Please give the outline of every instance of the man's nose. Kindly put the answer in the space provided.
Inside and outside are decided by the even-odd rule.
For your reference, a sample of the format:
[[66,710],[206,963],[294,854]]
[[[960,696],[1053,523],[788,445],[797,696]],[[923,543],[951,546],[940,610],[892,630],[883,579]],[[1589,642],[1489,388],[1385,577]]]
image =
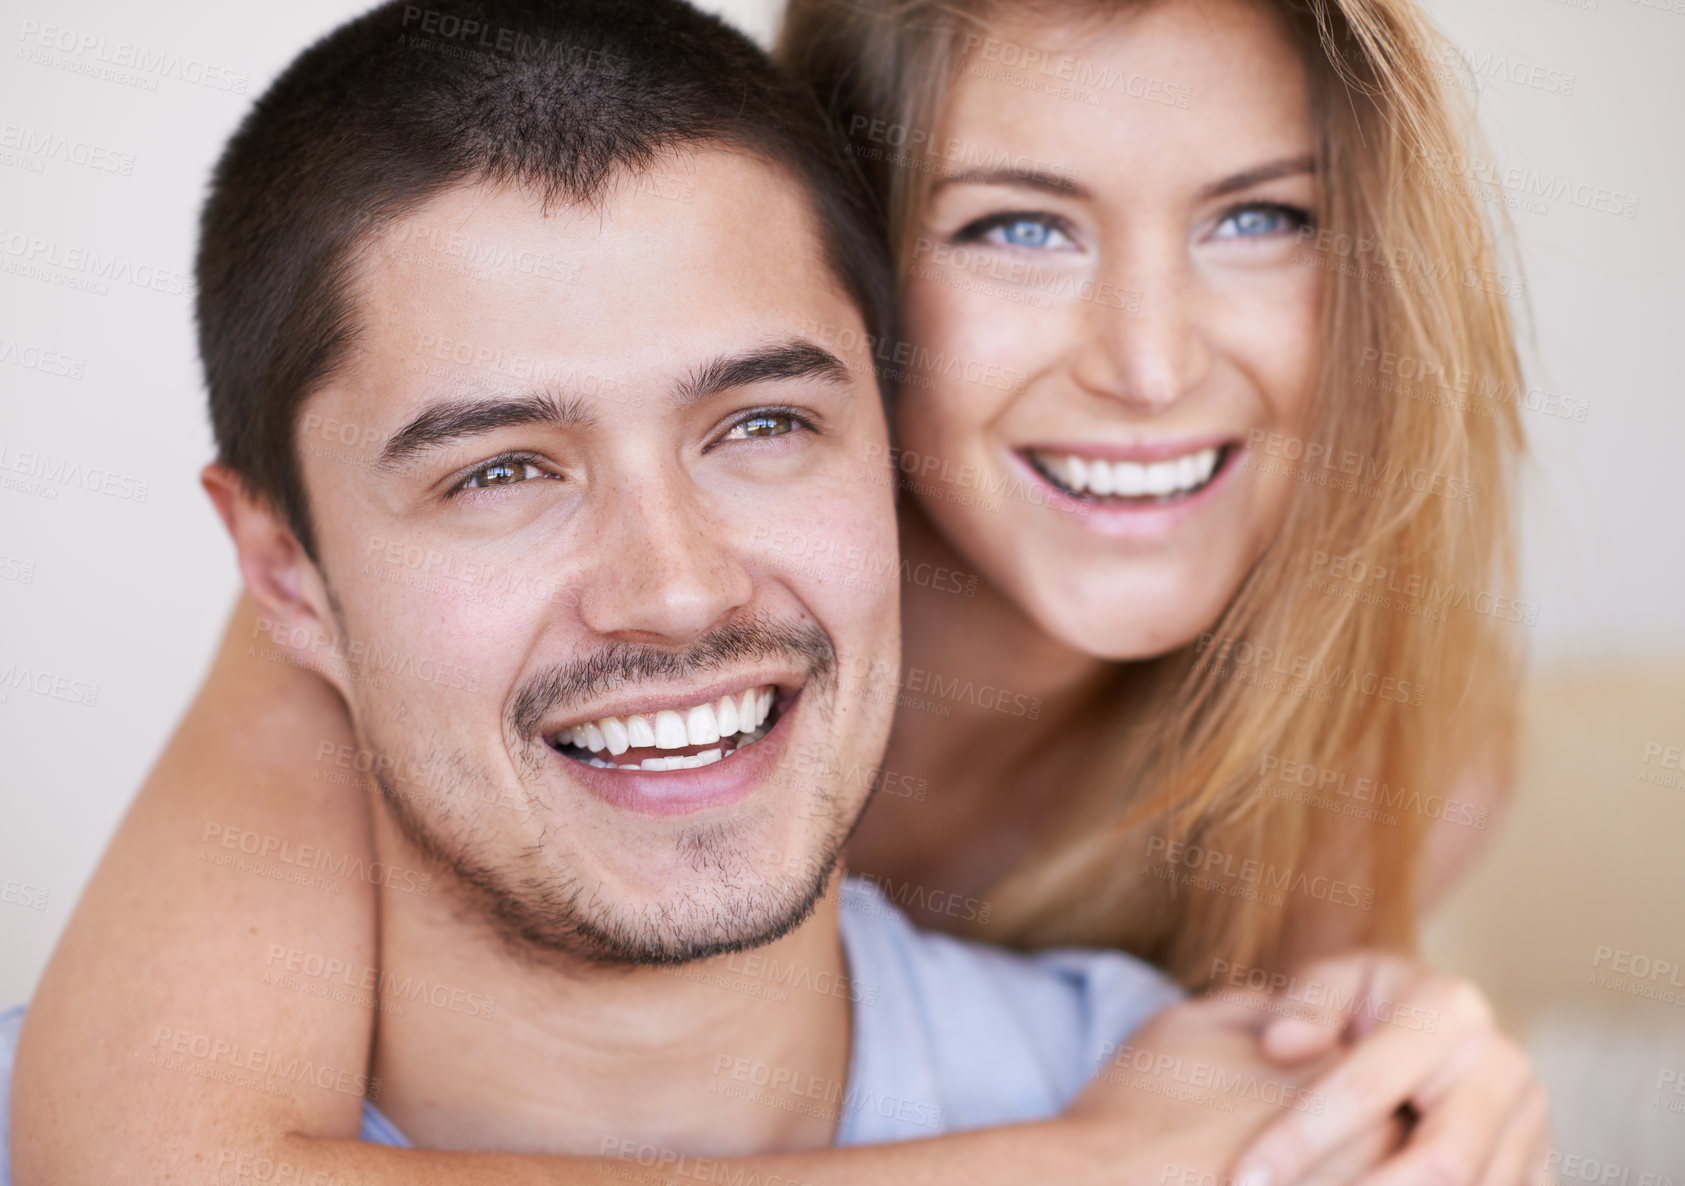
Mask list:
[[752,578],[729,545],[733,535],[725,515],[705,505],[700,493],[679,475],[660,482],[642,482],[625,477],[606,495],[603,513],[595,518],[595,561],[581,593],[580,612],[584,625],[596,634],[622,642],[667,645],[688,643],[724,621],[749,601],[753,592]]
[[1072,373],[1078,385],[1093,394],[1121,402],[1138,413],[1150,415],[1164,410],[1207,378],[1212,363],[1201,315],[1201,299],[1196,280],[1181,253],[1159,245],[1139,250],[1106,268],[1105,284],[1096,288],[1109,299],[1089,301],[1072,361]]

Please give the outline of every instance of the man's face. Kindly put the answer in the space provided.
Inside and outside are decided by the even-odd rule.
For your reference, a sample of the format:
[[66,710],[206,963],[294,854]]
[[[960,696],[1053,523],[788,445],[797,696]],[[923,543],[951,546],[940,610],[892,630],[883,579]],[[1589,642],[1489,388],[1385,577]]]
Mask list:
[[[407,839],[454,870],[504,931],[532,944],[608,961],[675,960],[771,939],[805,915],[866,799],[870,777],[817,778],[813,771],[871,769],[886,743],[899,643],[894,580],[865,586],[789,544],[793,526],[837,556],[894,557],[895,540],[884,421],[857,311],[824,263],[800,189],[767,164],[704,148],[623,183],[599,208],[542,207],[527,192],[490,186],[447,191],[380,235],[358,267],[358,341],[348,366],[303,407],[296,436],[336,632],[334,670]],[[819,348],[820,340],[862,343],[852,355]]]

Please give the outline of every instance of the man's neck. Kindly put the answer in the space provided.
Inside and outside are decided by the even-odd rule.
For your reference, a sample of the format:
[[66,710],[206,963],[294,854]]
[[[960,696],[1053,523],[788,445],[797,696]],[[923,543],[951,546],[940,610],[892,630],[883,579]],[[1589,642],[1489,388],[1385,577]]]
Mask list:
[[[633,1145],[707,1156],[811,1149],[831,1142],[845,1089],[852,1024],[847,994],[828,990],[847,979],[838,926],[837,882],[804,926],[754,952],[666,968],[607,968],[520,959],[447,880],[434,879],[426,896],[402,891],[403,878],[386,878],[381,903],[380,956],[382,999],[373,1058],[380,1108],[417,1147],[588,1155]],[[422,861],[377,808],[377,850],[382,863],[413,869]]]

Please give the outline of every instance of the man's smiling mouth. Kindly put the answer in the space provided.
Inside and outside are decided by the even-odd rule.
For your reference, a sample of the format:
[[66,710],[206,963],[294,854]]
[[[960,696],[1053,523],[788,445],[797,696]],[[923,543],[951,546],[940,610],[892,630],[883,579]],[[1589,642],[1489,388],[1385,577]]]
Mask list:
[[599,769],[653,771],[693,769],[711,765],[755,743],[769,732],[778,718],[778,687],[767,683],[709,701],[620,716],[607,716],[562,729],[549,739],[553,748],[565,757]]

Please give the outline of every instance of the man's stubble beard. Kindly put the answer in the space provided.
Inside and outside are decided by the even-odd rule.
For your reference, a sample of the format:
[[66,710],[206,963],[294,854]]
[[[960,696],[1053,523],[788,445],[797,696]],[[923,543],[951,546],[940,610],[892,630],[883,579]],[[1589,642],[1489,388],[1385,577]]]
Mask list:
[[[821,796],[830,818],[826,836],[811,860],[780,863],[778,878],[770,878],[738,849],[739,838],[752,831],[753,820],[682,827],[672,842],[687,866],[707,876],[718,890],[709,900],[692,893],[636,911],[608,900],[574,870],[545,859],[545,841],[529,849],[533,866],[520,870],[488,859],[463,837],[453,837],[418,810],[415,802],[382,773],[377,776],[383,809],[411,848],[441,875],[440,892],[461,896],[471,915],[487,924],[511,951],[528,958],[560,957],[589,964],[624,967],[674,965],[759,947],[785,936],[808,919],[824,893],[860,814],[840,812],[838,796],[828,790]],[[372,746],[378,770],[392,769],[380,749]]]
[[[511,733],[506,740],[519,755],[520,784],[511,795],[478,767],[468,750],[447,756],[434,745],[428,760],[419,764],[397,762],[394,750],[412,747],[388,744],[363,722],[392,724],[394,734],[406,729],[375,711],[356,713],[361,744],[371,754],[383,808],[407,844],[442,876],[442,892],[462,898],[466,915],[484,923],[517,957],[549,963],[556,959],[617,967],[675,965],[766,945],[791,932],[812,914],[869,799],[875,778],[852,810],[843,785],[786,769],[774,774],[773,794],[802,795],[816,826],[823,829],[810,859],[782,861],[771,874],[742,850],[772,811],[764,805],[738,820],[681,826],[671,841],[684,866],[703,876],[712,892],[686,892],[639,909],[609,899],[550,847],[546,829],[520,862],[496,859],[473,840],[474,811],[511,810],[530,799],[521,790],[536,786],[555,757],[540,741]],[[805,707],[829,727],[833,719],[837,664],[828,639],[812,647],[810,676],[802,694]],[[530,681],[511,712],[522,728],[544,712],[534,709],[533,698],[577,692],[577,683],[551,674]],[[710,664],[756,648],[742,636],[709,647]],[[406,792],[389,771],[430,770],[424,793]],[[628,648],[627,669],[644,675],[661,661],[641,648]],[[768,634],[761,652],[786,645]]]

